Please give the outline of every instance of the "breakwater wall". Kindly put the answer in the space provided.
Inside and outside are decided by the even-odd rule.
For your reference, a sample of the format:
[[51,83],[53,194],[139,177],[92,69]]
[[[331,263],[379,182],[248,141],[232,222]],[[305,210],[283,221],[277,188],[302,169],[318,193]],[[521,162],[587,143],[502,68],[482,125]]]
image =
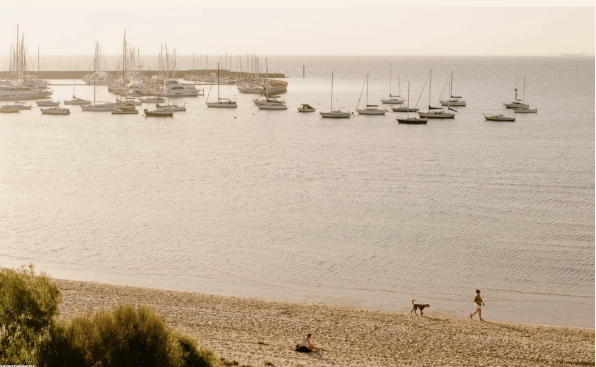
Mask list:
[[[80,79],[85,75],[90,74],[90,71],[31,71],[26,74],[34,75],[42,79]],[[186,75],[205,75],[216,74],[217,70],[212,69],[198,70],[179,70],[174,73],[170,72],[170,77],[182,78]],[[220,77],[231,77],[235,78],[239,77],[244,78],[254,78],[254,73],[239,72],[223,70],[220,70]],[[8,71],[0,71],[0,78],[10,78],[14,76],[14,72]],[[144,70],[138,72],[144,76],[150,77],[159,73],[156,71]],[[269,73],[269,78],[287,78],[283,73],[275,72],[277,73]],[[110,76],[115,76],[122,72],[114,71],[107,71]],[[260,72],[260,78],[265,78],[266,74]]]

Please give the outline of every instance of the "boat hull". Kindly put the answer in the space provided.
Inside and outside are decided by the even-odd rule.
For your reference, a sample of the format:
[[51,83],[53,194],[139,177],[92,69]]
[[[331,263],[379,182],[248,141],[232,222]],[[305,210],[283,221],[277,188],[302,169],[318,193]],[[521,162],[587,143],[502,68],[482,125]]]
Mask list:
[[399,107],[392,107],[392,110],[395,112],[417,112],[420,110],[417,108]]
[[357,109],[356,112],[361,115],[385,115],[386,111],[385,110],[375,109]]
[[287,110],[287,106],[285,105],[257,105],[257,107],[261,110]]
[[537,109],[536,108],[530,109],[532,108],[515,108],[514,111],[514,113],[537,113]]
[[500,115],[494,116],[489,115],[485,115],[484,118],[488,121],[508,122],[515,122],[516,118],[514,117],[504,116]]
[[298,108],[298,112],[314,112],[317,110],[313,108],[313,109]]
[[350,118],[351,114],[352,113],[346,112],[320,112],[321,117],[326,118]]
[[514,108],[529,108],[529,105],[521,103],[503,103],[503,105],[504,107],[513,109]]
[[403,104],[404,102],[404,100],[403,99],[393,98],[389,98],[387,99],[381,99],[381,102],[384,104]]
[[68,115],[70,114],[70,110],[65,108],[56,108],[42,109],[44,108],[40,109],[40,110],[42,114],[53,115]]
[[466,102],[464,101],[456,101],[458,102],[450,101],[446,101],[440,100],[442,101],[439,101],[442,106],[450,106],[461,107],[466,106]]
[[237,108],[237,104],[235,103],[220,103],[215,102],[211,103],[206,103],[207,107],[216,108]]
[[456,114],[445,112],[438,113],[420,112],[419,110],[418,115],[421,117],[432,118],[439,119],[443,119],[454,118]]
[[411,118],[399,119],[400,118],[396,119],[400,124],[427,124],[428,120],[429,119],[415,118]]
[[150,111],[146,110],[144,111],[145,117],[173,117],[173,112],[171,111]]

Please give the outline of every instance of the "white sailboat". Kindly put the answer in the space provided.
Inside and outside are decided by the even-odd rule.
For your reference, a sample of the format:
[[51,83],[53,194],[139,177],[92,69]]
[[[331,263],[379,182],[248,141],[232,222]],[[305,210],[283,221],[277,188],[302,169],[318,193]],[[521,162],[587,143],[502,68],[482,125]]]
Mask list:
[[444,108],[432,107],[431,104],[432,79],[432,70],[430,71],[429,94],[429,109],[426,111],[418,111],[418,115],[421,117],[432,118],[455,118],[455,113],[449,112],[450,111],[458,112],[448,106],[446,111]]
[[[513,108],[515,114],[516,113],[537,113],[537,108],[530,108],[528,104],[527,107],[519,107]],[[522,103],[526,102],[525,101],[525,90],[526,80],[524,77],[524,84],[522,96]]]
[[384,115],[387,111],[383,109],[378,108],[378,105],[369,105],[368,102],[368,86],[369,74],[367,74],[365,82],[366,84],[366,107],[362,109],[357,108],[359,107],[360,98],[362,97],[362,93],[361,93],[356,110],[357,113],[363,115]]
[[383,104],[403,104],[404,100],[401,96],[401,84],[399,76],[398,78],[399,94],[396,96],[392,95],[391,92],[392,82],[391,84],[392,66],[390,69],[390,74],[389,82],[390,86],[389,91],[389,98],[380,99]]
[[279,97],[275,96],[276,97],[270,97],[269,88],[269,82],[267,61],[266,59],[266,76],[264,86],[264,93],[265,99],[261,99],[260,97],[252,101],[255,103],[260,110],[287,110],[287,106],[284,100]]
[[[116,104],[109,102],[98,104],[96,102],[96,84],[97,83],[93,82],[93,92],[94,90],[93,99],[93,104],[81,105],[81,110],[89,112],[109,112],[117,110]],[[95,79],[95,68],[96,60],[94,57],[94,72],[93,76]],[[96,57],[97,55],[97,41],[96,43]]]
[[[222,108],[237,108],[237,104],[236,101],[232,101],[231,99],[225,98],[220,98],[220,89],[219,85],[220,77],[220,65],[218,62],[217,79],[217,102],[206,102],[207,107]],[[208,93],[207,100],[208,100],[211,89],[210,87],[209,95]]]
[[[518,91],[517,86],[514,89],[514,99],[515,100],[510,103],[503,103],[503,106],[507,108],[529,108],[529,105],[525,104],[523,100],[524,99],[518,99],[517,94]],[[525,93],[525,77],[524,79],[524,95]]]
[[510,122],[514,122],[516,121],[516,117],[514,116],[508,116],[501,114],[493,115],[485,114],[484,116],[485,120],[490,121],[495,121]]
[[451,79],[450,83],[449,88],[450,97],[448,99],[444,100],[440,100],[441,105],[446,106],[466,106],[466,101],[460,96],[454,96],[453,93],[453,70],[451,73]]
[[410,83],[408,80],[408,107],[406,111],[407,113],[407,118],[397,118],[398,123],[403,124],[425,124],[428,122],[428,118],[417,117],[419,118],[414,117],[410,118],[409,114],[410,110],[409,107],[410,93]]
[[333,92],[334,78],[334,74],[332,70],[331,81],[331,100],[330,111],[326,112],[320,112],[321,117],[326,118],[348,118],[352,115],[349,111],[345,112],[340,109],[336,110],[333,110]]

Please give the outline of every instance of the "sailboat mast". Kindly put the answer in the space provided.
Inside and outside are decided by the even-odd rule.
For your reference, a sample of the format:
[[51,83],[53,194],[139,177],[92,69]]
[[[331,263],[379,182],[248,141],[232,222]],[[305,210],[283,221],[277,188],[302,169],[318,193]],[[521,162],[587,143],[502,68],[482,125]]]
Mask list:
[[334,73],[332,70],[331,90],[331,111],[333,111],[333,94],[334,78]]
[[450,96],[452,99],[453,95],[452,91],[453,79],[453,70],[451,74],[450,89]]
[[432,79],[432,69],[430,72],[429,92],[429,109],[430,111],[431,103],[431,95]]
[[524,78],[523,92],[522,95],[522,103],[525,103],[525,90],[526,78]]
[[220,76],[219,78],[220,72],[220,65],[218,61],[217,79],[218,91],[218,104],[220,100],[219,87],[219,80]]
[[366,84],[367,88],[366,99],[366,107],[368,107],[368,83],[369,75],[367,72]]
[[407,111],[407,117],[409,120],[409,105],[410,89],[410,81],[408,81],[408,94]]
[[390,97],[392,97],[392,90],[391,86],[392,88],[392,82],[391,84],[392,78],[392,66],[391,64],[390,73],[390,77],[389,81],[390,87]]

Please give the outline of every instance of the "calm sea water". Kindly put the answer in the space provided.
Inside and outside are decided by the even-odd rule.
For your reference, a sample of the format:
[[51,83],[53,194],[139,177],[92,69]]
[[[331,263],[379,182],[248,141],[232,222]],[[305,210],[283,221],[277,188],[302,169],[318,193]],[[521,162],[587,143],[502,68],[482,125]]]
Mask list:
[[[238,94],[234,86],[221,86],[221,96],[238,95],[237,110],[206,109],[204,97],[182,99],[189,109],[167,120],[84,112],[74,105],[70,116],[42,116],[37,108],[14,115],[0,115],[0,266],[14,266],[30,263],[56,277],[270,299],[333,304],[407,312],[412,298],[433,305],[428,313],[468,317],[476,288],[481,289],[487,306],[483,314],[489,320],[594,327],[594,127],[594,58],[268,57],[269,69],[288,74],[287,111],[259,111],[250,101],[255,96]],[[331,70],[335,71],[334,106],[354,110],[360,97],[366,73],[370,73],[369,104],[389,95],[389,67],[393,64],[392,92],[405,94],[410,80],[412,104],[428,105],[428,87],[420,94],[429,70],[433,69],[432,102],[436,106],[452,69],[454,73],[454,92],[467,100],[454,120],[430,120],[427,126],[396,125],[396,113],[334,121],[295,111],[299,104],[308,103],[323,111],[329,109]],[[514,84],[521,88],[526,77],[525,99],[539,114],[518,115],[515,123],[484,122],[482,114],[507,112],[500,103],[512,101]],[[54,98],[62,101],[73,96],[93,99],[93,86],[54,86]],[[45,60],[43,69],[74,69],[72,63],[88,63],[91,57]],[[104,85],[96,88],[96,100],[114,100]],[[192,67],[192,58],[178,58],[179,68]],[[306,65],[306,77],[302,79],[302,64]]]

